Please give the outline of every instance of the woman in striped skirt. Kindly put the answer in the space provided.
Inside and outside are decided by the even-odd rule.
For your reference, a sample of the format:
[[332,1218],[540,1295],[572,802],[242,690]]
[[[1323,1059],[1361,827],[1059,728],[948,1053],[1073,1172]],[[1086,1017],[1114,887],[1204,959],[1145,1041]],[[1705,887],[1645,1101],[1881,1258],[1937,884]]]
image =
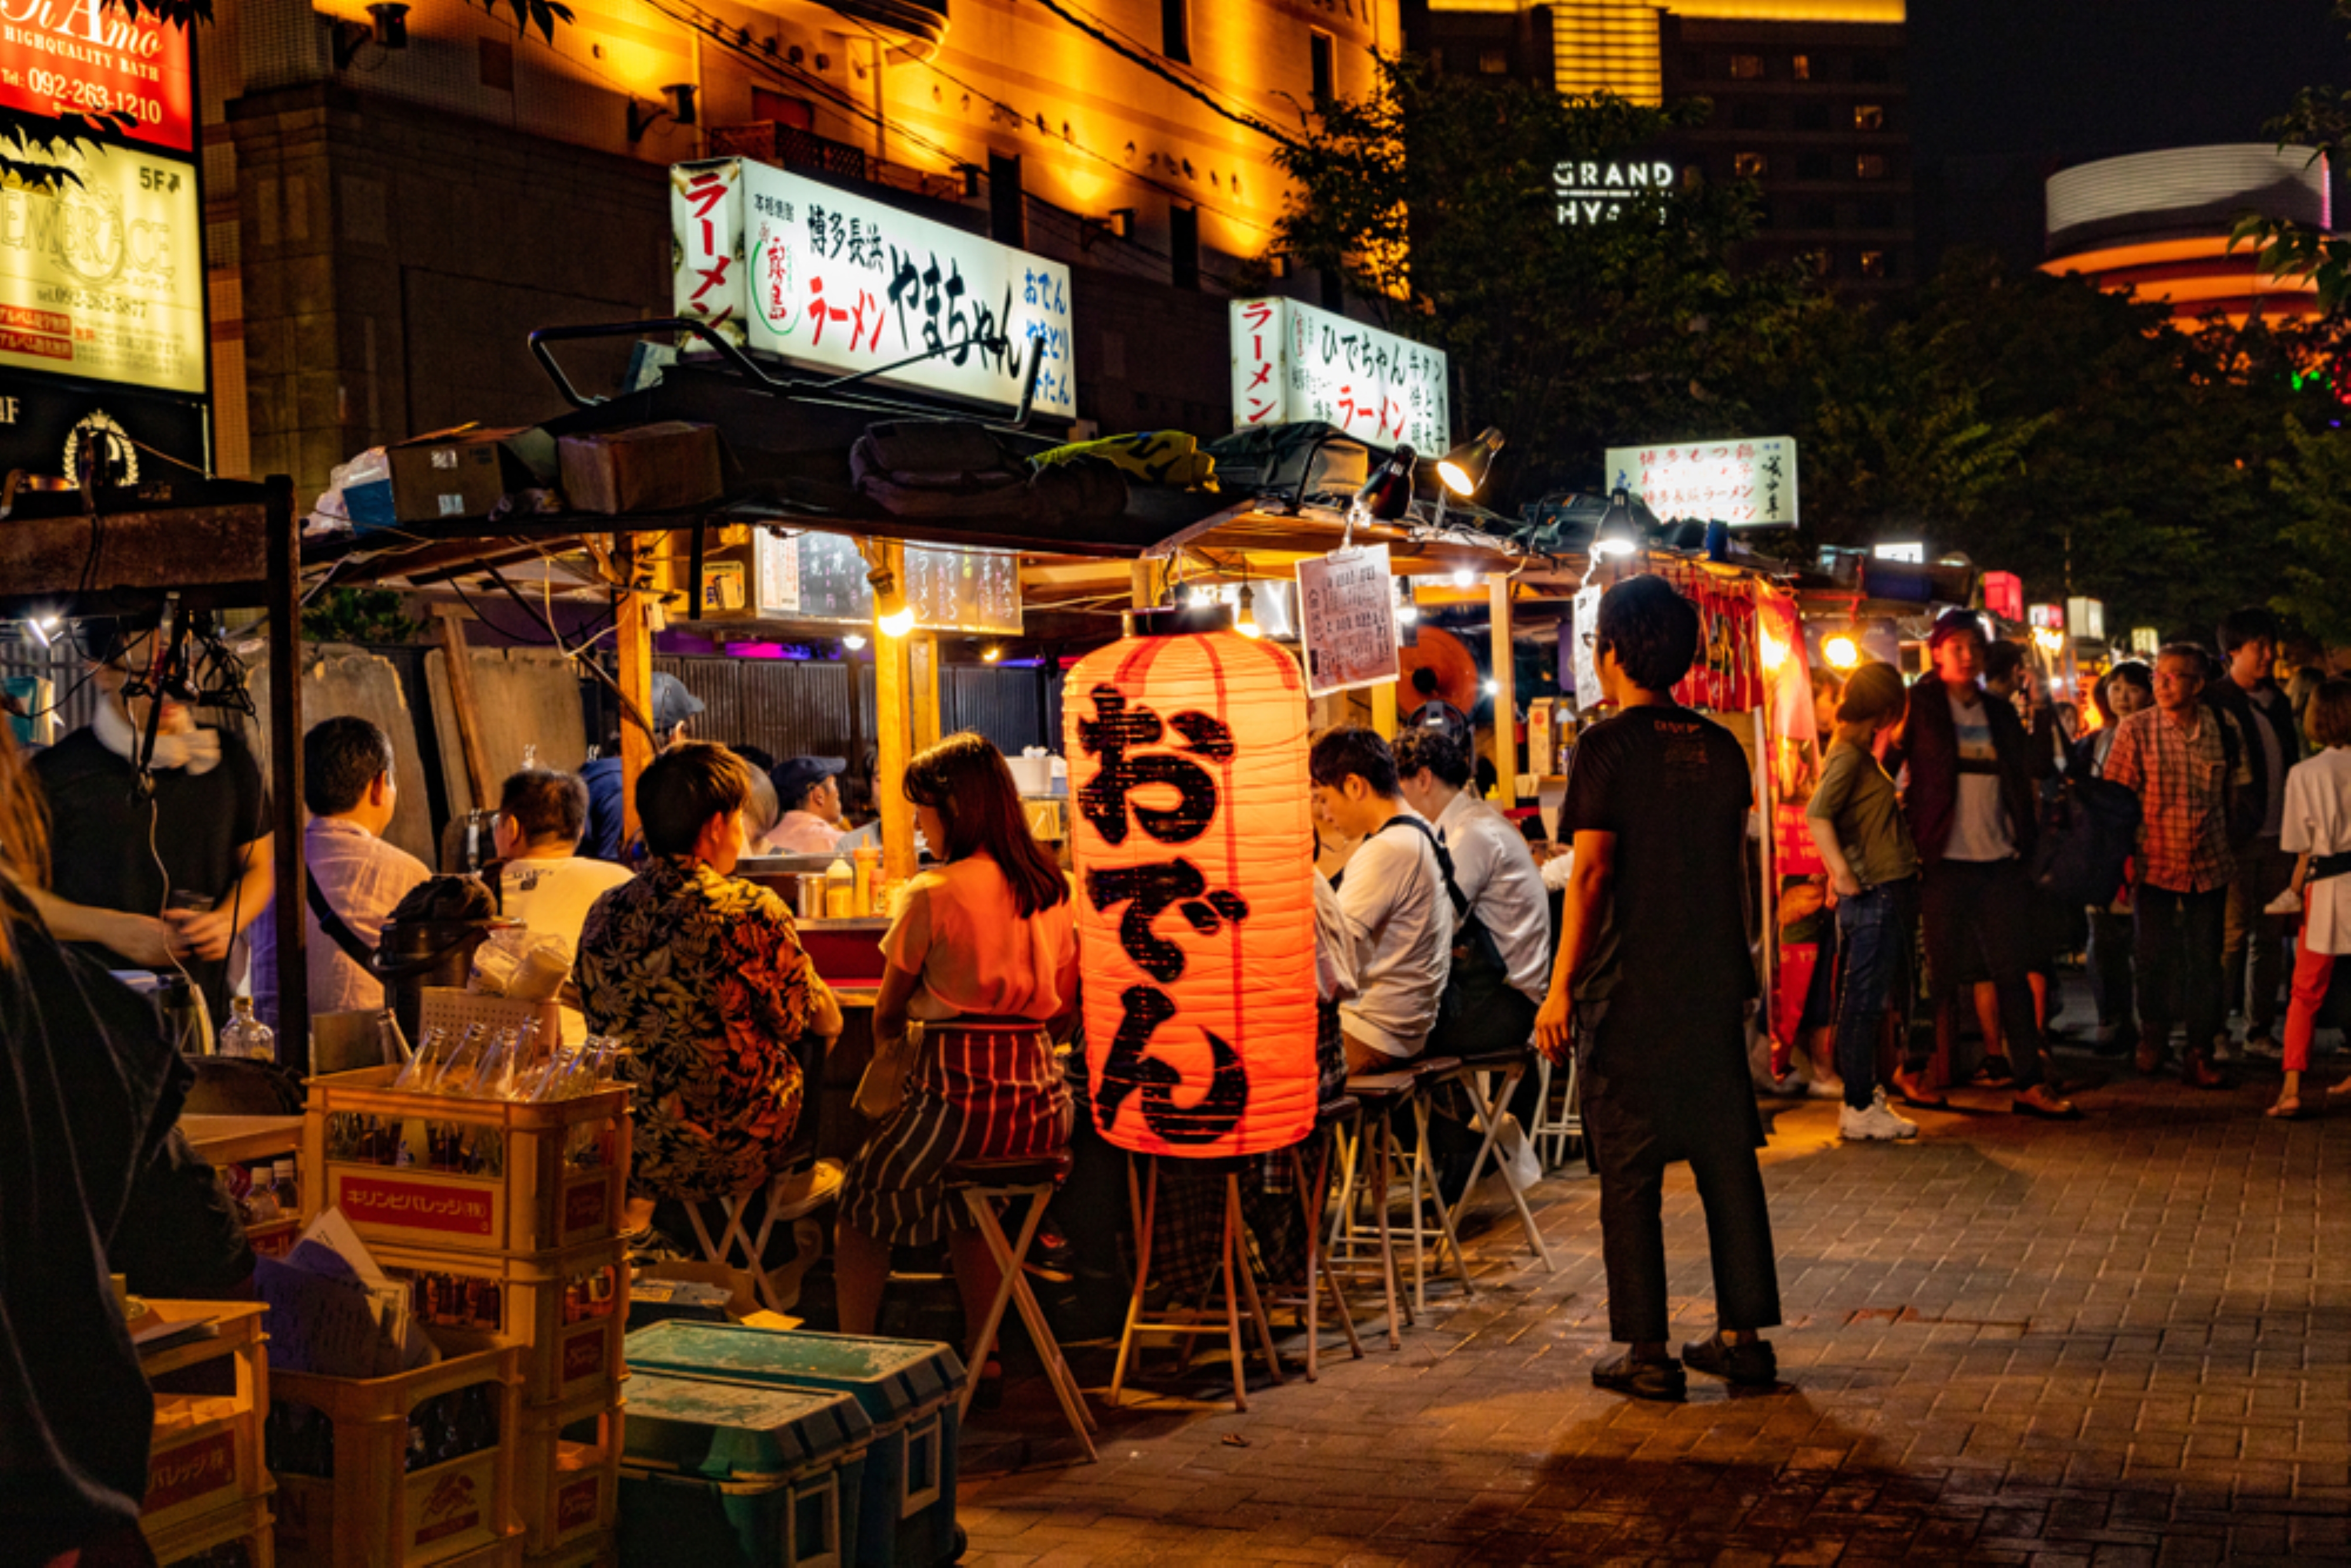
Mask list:
[[941,1177],[950,1163],[977,1158],[1048,1156],[1070,1145],[1072,1102],[1053,1052],[1052,1033],[1076,1017],[1077,964],[1068,879],[1029,832],[1016,787],[1003,758],[984,738],[967,732],[948,737],[912,759],[903,784],[925,839],[943,861],[912,880],[882,946],[887,965],[872,1017],[876,1044],[922,1030],[901,1106],[875,1127],[846,1179],[837,1244],[837,1288],[842,1332],[872,1333],[893,1246],[948,1239],[956,1281],[970,1322],[979,1322],[994,1298],[999,1273],[982,1237],[959,1206],[949,1206]]

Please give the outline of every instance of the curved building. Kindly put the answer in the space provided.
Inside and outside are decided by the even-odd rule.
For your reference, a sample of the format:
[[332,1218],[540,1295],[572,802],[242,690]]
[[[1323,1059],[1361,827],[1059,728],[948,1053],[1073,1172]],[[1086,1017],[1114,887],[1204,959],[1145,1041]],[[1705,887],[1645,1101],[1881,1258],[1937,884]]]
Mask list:
[[2225,144],[2167,150],[2101,160],[2064,170],[2045,182],[2047,273],[2084,275],[2101,287],[2169,304],[2176,319],[2189,325],[2217,317],[2240,325],[2255,312],[2273,319],[2318,315],[2314,286],[2306,279],[2263,277],[2248,246],[2231,248],[2230,235],[2248,212],[2331,229],[2331,185],[2327,163],[2306,150],[2262,144]]

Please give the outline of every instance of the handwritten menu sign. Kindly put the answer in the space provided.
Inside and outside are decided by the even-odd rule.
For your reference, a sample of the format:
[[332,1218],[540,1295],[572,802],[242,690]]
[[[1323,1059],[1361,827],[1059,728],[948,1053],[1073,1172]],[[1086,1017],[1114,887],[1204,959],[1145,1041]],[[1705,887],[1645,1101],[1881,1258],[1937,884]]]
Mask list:
[[1300,562],[1296,569],[1309,692],[1314,695],[1394,681],[1399,673],[1389,549],[1384,545],[1350,549]]
[[1797,449],[1792,437],[1738,437],[1702,443],[1666,443],[1607,450],[1605,456],[1606,488],[1629,490],[1662,519],[1720,520],[1734,528],[1795,527],[1798,522]]
[[1424,454],[1442,453],[1450,445],[1447,361],[1441,351],[1338,315],[1280,298],[1235,300],[1230,308],[1235,429],[1317,419],[1377,446],[1409,444]]
[[[843,536],[815,532],[783,538],[761,530],[755,538],[757,613],[767,618],[866,623],[873,619],[873,603],[867,566],[854,541]],[[944,547],[909,546],[906,551],[906,595],[919,628],[925,630],[1019,635],[1023,625],[1018,556],[1008,552]]]

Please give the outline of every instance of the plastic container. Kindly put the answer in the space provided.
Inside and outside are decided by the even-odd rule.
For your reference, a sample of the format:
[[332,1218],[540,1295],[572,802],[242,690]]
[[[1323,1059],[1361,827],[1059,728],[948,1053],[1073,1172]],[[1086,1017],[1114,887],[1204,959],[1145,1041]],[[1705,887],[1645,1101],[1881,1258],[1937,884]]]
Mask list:
[[857,916],[855,872],[849,859],[835,857],[825,873],[825,915],[827,918],[852,918]]
[[502,1257],[386,1245],[370,1249],[386,1273],[415,1281],[412,1306],[440,1342],[483,1349],[493,1334],[522,1347],[523,1398],[527,1406],[613,1400],[624,1371],[622,1359],[631,1291],[625,1243],[611,1240],[558,1252]]
[[665,1554],[715,1568],[825,1568],[857,1561],[859,1509],[873,1426],[853,1396],[820,1391],[643,1375],[632,1381],[630,1418],[621,1482],[621,1541],[623,1561],[656,1561]]
[[[165,1322],[214,1321],[216,1337],[183,1342],[140,1358],[150,1382],[165,1385],[156,1395],[147,1486],[141,1522],[152,1546],[195,1520],[209,1520],[263,1497],[270,1490],[263,1449],[262,1417],[269,1398],[268,1369],[260,1326],[265,1310],[256,1304],[189,1301],[149,1301],[149,1311]],[[234,1361],[229,1393],[168,1392],[183,1370],[224,1358]]]
[[[455,1354],[434,1365],[384,1378],[352,1380],[280,1372],[273,1385],[269,1460],[278,1489],[276,1510],[278,1554],[287,1568],[422,1568],[425,1564],[519,1562],[522,1547],[515,1469],[520,1419],[520,1350],[508,1346]],[[412,1417],[446,1409],[449,1396],[462,1398],[470,1416],[492,1430],[464,1434],[468,1443],[487,1435],[488,1442],[442,1460],[430,1458],[411,1469]]]
[[169,1568],[218,1552],[225,1561],[235,1562],[239,1554],[221,1549],[241,1547],[244,1568],[274,1568],[273,1519],[266,1494],[243,1500],[183,1521],[165,1531],[147,1531],[148,1541],[161,1568]]
[[[526,1409],[517,1443],[517,1496],[523,1516],[526,1554],[537,1557],[583,1542],[609,1542],[615,1523],[624,1427],[623,1408],[617,1399],[577,1401],[549,1408]],[[648,1561],[691,1561],[683,1558],[655,1556]]]
[[[492,1253],[539,1253],[614,1239],[622,1216],[631,1144],[629,1091],[621,1087],[574,1099],[537,1103],[415,1093],[389,1088],[394,1068],[380,1067],[310,1079],[301,1166],[305,1213],[337,1206],[368,1243]],[[462,1143],[463,1164],[436,1169],[431,1151]]]
[[874,880],[879,871],[882,858],[880,847],[874,844],[860,844],[852,851],[855,915],[867,916],[879,913],[874,897]]
[[734,1382],[851,1395],[874,1428],[860,1490],[854,1561],[864,1568],[933,1567],[954,1555],[958,1401],[966,1373],[954,1348],[939,1343],[671,1321],[630,1334],[626,1351],[632,1370],[701,1381]]

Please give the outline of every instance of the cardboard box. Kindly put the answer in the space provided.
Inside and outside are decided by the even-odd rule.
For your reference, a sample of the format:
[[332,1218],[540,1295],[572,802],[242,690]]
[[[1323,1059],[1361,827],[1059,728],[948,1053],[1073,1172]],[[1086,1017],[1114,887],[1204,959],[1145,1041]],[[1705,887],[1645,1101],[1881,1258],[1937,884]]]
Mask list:
[[388,448],[394,516],[400,523],[423,523],[449,519],[486,517],[504,496],[552,483],[558,466],[553,439],[536,427],[490,429],[466,427],[413,439]]
[[669,421],[622,430],[564,436],[558,442],[562,484],[569,506],[576,511],[603,514],[657,512],[700,507],[719,499],[725,488],[719,436],[712,425]]

